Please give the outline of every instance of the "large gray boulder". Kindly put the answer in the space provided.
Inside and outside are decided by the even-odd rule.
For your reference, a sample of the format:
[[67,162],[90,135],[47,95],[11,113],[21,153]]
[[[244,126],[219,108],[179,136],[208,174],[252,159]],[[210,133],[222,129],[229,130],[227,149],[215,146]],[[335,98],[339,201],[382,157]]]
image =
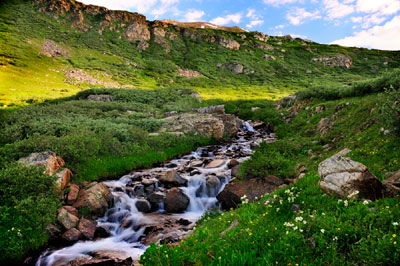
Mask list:
[[184,178],[182,178],[176,170],[171,170],[162,175],[159,180],[161,183],[172,186],[184,186],[187,184],[187,180]]
[[321,181],[319,181],[319,187],[326,193],[335,197],[355,199],[364,199],[375,200],[383,197],[383,187],[380,181],[370,172],[366,166],[358,162],[352,160],[339,153],[325,160],[319,164],[318,171]]
[[164,201],[164,207],[167,212],[172,213],[181,213],[185,211],[189,205],[190,201],[189,197],[180,190],[181,189],[175,188],[173,188],[168,192]]

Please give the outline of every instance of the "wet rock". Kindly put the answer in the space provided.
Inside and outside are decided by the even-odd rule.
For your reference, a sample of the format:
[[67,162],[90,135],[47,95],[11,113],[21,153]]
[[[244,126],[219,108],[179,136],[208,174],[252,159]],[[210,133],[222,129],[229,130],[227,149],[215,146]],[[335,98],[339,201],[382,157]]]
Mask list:
[[96,226],[95,235],[94,233],[95,238],[106,238],[110,236],[111,234],[110,230],[107,227],[103,226]]
[[135,204],[135,205],[138,210],[139,211],[145,213],[147,213],[151,211],[151,205],[149,201],[145,199],[137,199],[137,200]]
[[189,167],[201,167],[204,163],[204,161],[202,160],[195,160],[191,162],[190,161]]
[[233,160],[230,160],[229,164],[228,162],[228,167],[231,168],[235,167],[235,166],[239,165],[239,162],[235,159],[231,159]]
[[180,213],[184,212],[187,208],[190,202],[190,198],[179,189],[177,188],[172,188],[167,194],[164,203],[165,210],[170,213]]
[[213,168],[217,168],[223,166],[226,162],[226,160],[220,159],[214,159],[214,160],[207,164],[204,168],[208,169]]
[[193,223],[188,220],[183,218],[180,218],[180,219],[176,221],[176,223],[182,225],[186,226],[192,224],[190,223]]
[[211,197],[212,196],[216,196],[219,191],[220,187],[221,187],[221,183],[218,177],[210,175],[206,179],[206,181],[207,195]]
[[82,217],[79,222],[78,228],[79,230],[83,235],[86,239],[91,240],[93,239],[96,231],[96,222],[94,221],[89,220]]
[[62,239],[66,240],[68,242],[75,242],[84,238],[83,234],[77,229],[76,228],[72,228],[68,230],[62,235]]
[[163,203],[165,199],[166,195],[165,193],[161,192],[154,192],[148,196],[147,199],[150,203],[153,211],[159,209],[161,203]]
[[79,258],[72,261],[67,265],[71,266],[130,266],[135,265],[130,255],[123,251],[101,250],[93,253],[91,258]]
[[155,178],[146,178],[142,179],[142,184],[145,186],[149,186],[157,183],[159,181]]
[[79,186],[75,184],[70,184],[69,189],[71,190],[68,193],[66,203],[71,205],[74,204],[78,197],[79,191]]
[[77,224],[79,220],[79,218],[72,214],[68,212],[65,208],[61,208],[59,211],[57,218],[57,221],[67,230],[68,230],[75,227]]
[[139,184],[137,186],[136,184],[133,188],[133,195],[137,197],[143,197],[145,195],[144,186],[145,185]]
[[233,177],[237,177],[240,171],[238,164],[237,166],[234,166],[231,171],[231,176]]
[[332,196],[343,198],[350,198],[355,199],[357,194],[359,199],[364,199],[375,200],[381,198],[383,195],[383,187],[380,181],[370,172],[366,166],[358,162],[352,161],[350,158],[342,157],[339,153],[319,163],[318,172],[321,178],[319,182],[319,187],[326,193]]
[[96,101],[107,102],[111,102],[113,101],[113,97],[110,95],[89,95],[87,98],[88,101]]
[[272,193],[277,187],[277,186],[269,182],[265,179],[260,179],[254,178],[252,179],[248,179],[244,180],[239,183],[231,183],[227,184],[223,190],[217,196],[218,200],[221,204],[222,209],[227,210],[232,208],[236,208],[241,202],[241,197],[245,195],[251,201],[255,200],[255,198],[261,198],[264,194],[268,193]]
[[111,202],[111,194],[109,190],[105,185],[101,183],[94,182],[89,185],[87,189],[80,192],[78,199],[73,206],[79,210],[80,209],[84,210],[85,215],[92,217],[96,217],[103,216],[109,207],[109,203]]
[[184,186],[187,184],[187,180],[183,178],[174,170],[166,172],[164,175],[162,175],[159,180],[159,181],[164,184],[171,186]]

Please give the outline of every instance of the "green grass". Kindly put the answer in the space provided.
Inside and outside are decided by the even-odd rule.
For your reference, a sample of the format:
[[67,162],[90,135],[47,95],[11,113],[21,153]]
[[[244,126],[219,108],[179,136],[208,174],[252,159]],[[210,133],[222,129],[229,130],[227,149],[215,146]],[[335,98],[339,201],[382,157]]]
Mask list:
[[[137,50],[135,42],[129,42],[123,35],[123,30],[118,31],[105,27],[101,35],[97,32],[102,29],[100,18],[85,14],[85,20],[91,27],[86,33],[71,28],[75,15],[68,13],[57,16],[44,12],[38,12],[39,6],[30,1],[18,0],[7,0],[2,2],[0,9],[0,106],[20,106],[75,94],[78,90],[90,88],[89,84],[81,83],[73,85],[65,82],[65,72],[74,68],[79,68],[103,81],[116,82],[121,86],[128,85],[143,89],[153,89],[161,87],[189,87],[199,92],[204,99],[236,100],[241,99],[277,99],[301,89],[314,86],[329,85],[335,86],[375,76],[400,66],[399,52],[382,51],[326,45],[310,42],[304,43],[302,39],[286,40],[280,37],[271,38],[267,43],[274,47],[274,51],[266,51],[253,47],[258,42],[251,33],[238,33],[207,29],[194,29],[195,35],[216,36],[224,36],[242,43],[240,49],[233,51],[199,37],[195,39],[185,37],[185,43],[180,37],[180,33],[171,25],[167,30],[176,34],[177,38],[173,40],[167,40],[170,52],[166,53],[164,47],[154,42],[154,35],[150,41],[150,47],[141,53]],[[339,55],[351,56],[353,63],[351,69],[325,66],[321,63],[311,61],[314,57]],[[67,50],[67,57],[49,58],[39,54],[44,39],[52,40]],[[176,75],[177,68],[187,68],[201,72],[203,76],[196,78],[184,78]],[[224,67],[232,63],[241,63],[244,67],[244,73],[234,75]],[[268,61],[263,59],[264,54],[274,55],[277,59]],[[115,27],[121,22],[113,21],[110,27]],[[241,39],[241,34],[245,35],[246,39]],[[384,64],[386,56],[389,64]],[[313,74],[306,74],[309,69]]]
[[[353,150],[349,155],[352,159],[363,163],[381,180],[391,173],[400,169],[400,138],[393,133],[384,136],[381,127],[390,128],[382,121],[380,110],[387,98],[382,93],[365,96],[328,101],[315,100],[297,103],[300,112],[288,125],[276,119],[270,120],[274,124],[279,140],[272,145],[263,143],[247,162],[241,165],[241,178],[262,178],[270,174],[283,178],[288,177],[296,177],[295,170],[297,165],[304,165],[307,169],[306,176],[297,183],[282,189],[255,202],[241,205],[238,209],[227,212],[209,213],[199,221],[192,235],[177,246],[156,245],[152,244],[139,261],[144,265],[327,265],[396,265],[400,263],[400,252],[399,241],[400,227],[395,224],[400,223],[399,198],[381,200],[374,202],[350,201],[345,202],[330,196],[326,196],[318,186],[317,166],[321,161],[346,147]],[[321,118],[329,118],[333,121],[327,134],[323,137],[316,129]],[[247,105],[238,105],[238,113],[249,114],[246,110],[260,103],[254,102]],[[220,234],[232,224],[235,219],[240,224],[222,238]],[[296,214],[290,210],[292,204],[298,204],[302,211]],[[318,105],[326,108],[319,114],[314,110]],[[292,105],[279,111],[286,115]],[[272,198],[272,202],[266,203],[267,198]],[[328,143],[330,148],[322,147]]]

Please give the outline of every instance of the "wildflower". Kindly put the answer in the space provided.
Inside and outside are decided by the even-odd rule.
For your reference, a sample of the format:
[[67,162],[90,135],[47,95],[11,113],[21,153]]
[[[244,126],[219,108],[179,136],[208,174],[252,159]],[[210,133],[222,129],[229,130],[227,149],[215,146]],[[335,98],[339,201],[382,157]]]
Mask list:
[[276,208],[276,212],[278,212],[280,209],[281,208]]
[[351,199],[355,199],[356,197],[359,193],[359,191],[355,190],[357,191],[355,191],[348,195],[348,198]]
[[253,235],[252,234],[252,232],[249,232],[249,236]]
[[393,226],[398,226],[398,222],[393,222],[393,224],[392,222]]
[[346,199],[344,202],[344,206],[347,207],[348,205],[348,201]]
[[323,216],[325,216],[325,213],[322,213]]
[[296,225],[293,229],[293,230],[297,230],[298,228]]
[[303,221],[303,217],[299,216],[300,217],[296,217],[295,220],[296,222],[301,221]]
[[288,235],[288,233],[290,232],[286,231],[286,235]]
[[319,230],[323,233],[326,231],[323,229]]
[[369,201],[368,200],[364,200],[363,203],[363,205],[368,205],[369,203]]
[[395,245],[398,243],[395,241],[392,243]]
[[338,239],[338,237],[336,235],[333,239],[333,241],[337,241]]
[[394,234],[392,236],[393,238],[397,238],[395,237],[398,235]]
[[304,231],[301,229],[298,230],[302,233]]
[[306,222],[304,219],[303,224],[307,224],[307,220]]

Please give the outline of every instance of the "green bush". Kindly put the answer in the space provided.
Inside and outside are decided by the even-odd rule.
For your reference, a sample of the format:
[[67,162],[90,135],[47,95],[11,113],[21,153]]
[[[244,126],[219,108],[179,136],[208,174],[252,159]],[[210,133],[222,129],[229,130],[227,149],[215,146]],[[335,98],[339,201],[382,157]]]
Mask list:
[[0,250],[1,254],[0,264],[4,265],[19,261],[30,251],[34,250],[46,243],[47,235],[45,230],[48,225],[54,221],[59,201],[57,196],[55,184],[55,179],[43,173],[43,169],[39,169],[36,167],[24,167],[17,163],[13,163],[0,170],[0,233],[1,237],[0,244]]
[[240,169],[240,177],[244,179],[255,178],[264,178],[269,175],[273,175],[283,179],[286,178],[295,178],[295,163],[292,158],[297,154],[298,150],[292,143],[279,140],[272,144],[263,142],[257,149],[250,159],[241,164]]
[[391,89],[386,90],[385,95],[386,96],[383,102],[381,109],[381,119],[383,123],[387,125],[391,129],[395,131],[399,136],[400,134],[400,89],[393,89],[393,87],[389,88]]

